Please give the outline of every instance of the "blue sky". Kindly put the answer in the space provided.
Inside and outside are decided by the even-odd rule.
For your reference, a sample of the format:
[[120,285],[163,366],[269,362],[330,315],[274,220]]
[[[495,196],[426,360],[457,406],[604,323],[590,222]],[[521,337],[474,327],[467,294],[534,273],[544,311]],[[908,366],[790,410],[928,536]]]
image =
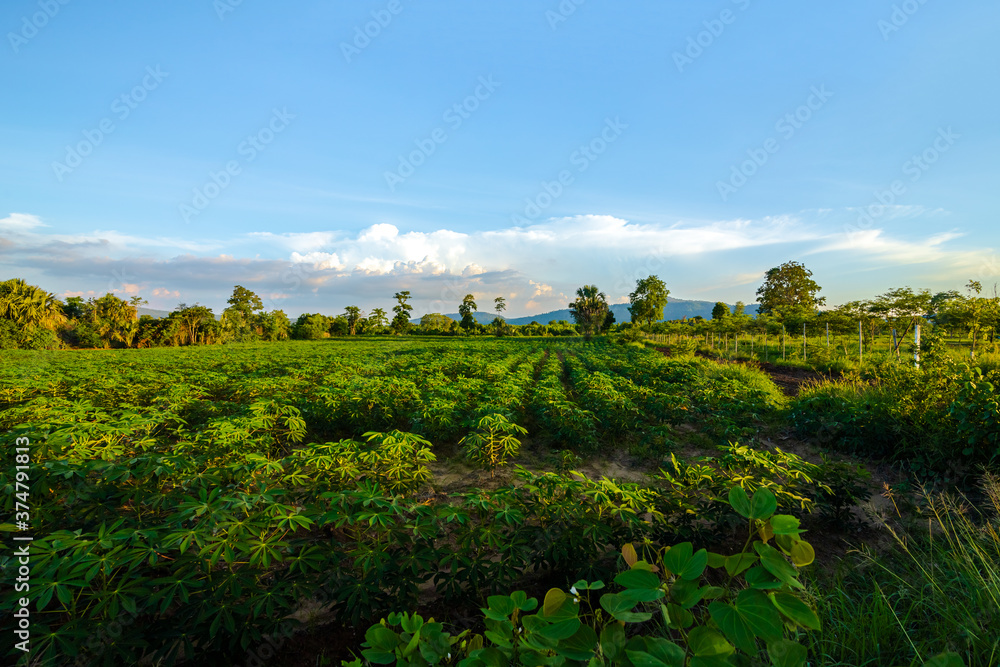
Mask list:
[[510,316],[563,308],[577,286],[594,282],[615,302],[626,298],[636,279],[655,272],[677,297],[751,302],[765,270],[788,260],[802,261],[813,271],[831,305],[897,287],[960,288],[968,280],[1000,281],[999,206],[1000,6],[994,1],[848,0],[839,3],[550,0],[473,3],[415,0],[277,3],[255,0],[119,3],[66,0],[7,0],[0,9],[0,76],[5,94],[0,114],[0,277],[21,276],[59,295],[140,294],[158,309],[197,301],[220,310],[235,283],[245,285],[290,314],[391,306],[393,292],[410,288],[417,312],[453,312],[467,291],[485,302],[504,294]]

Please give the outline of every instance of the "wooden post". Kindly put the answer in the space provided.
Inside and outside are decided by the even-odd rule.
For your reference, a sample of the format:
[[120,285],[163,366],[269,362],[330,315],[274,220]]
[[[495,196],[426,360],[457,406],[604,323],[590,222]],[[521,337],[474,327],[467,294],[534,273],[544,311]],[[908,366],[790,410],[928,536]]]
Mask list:
[[862,322],[863,321],[859,320],[859,361],[863,360],[863,335]]
[[785,360],[785,348],[787,335],[785,325],[783,325],[782,334],[782,360]]
[[899,354],[897,338],[897,332],[894,327],[892,330],[892,339],[893,349],[896,353],[897,357],[897,363],[899,360]]
[[826,326],[826,343],[827,347],[830,347],[830,337],[829,324],[827,321]]
[[803,358],[804,362],[807,358],[806,339],[806,323],[803,323]]
[[919,368],[920,366],[920,356],[921,334],[921,328],[920,324],[915,324],[914,340],[915,344],[914,359],[916,367]]

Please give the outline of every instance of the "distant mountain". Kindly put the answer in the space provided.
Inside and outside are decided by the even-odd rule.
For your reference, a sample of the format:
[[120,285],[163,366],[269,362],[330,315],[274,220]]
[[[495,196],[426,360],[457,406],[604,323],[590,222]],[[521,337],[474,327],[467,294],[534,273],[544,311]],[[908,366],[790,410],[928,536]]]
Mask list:
[[164,318],[168,317],[171,311],[159,310],[140,307],[139,306],[138,311],[139,318],[145,315],[148,315],[157,319]]
[[[664,320],[678,320],[686,317],[691,318],[699,316],[709,320],[716,302],[708,301],[677,299],[671,297],[664,311]],[[530,316],[511,318],[505,318],[509,324],[521,325],[533,323],[546,324],[563,320],[572,322],[572,318],[568,309],[563,309]],[[631,321],[631,316],[627,304],[615,304],[610,307],[618,323]],[[473,315],[480,324],[489,324],[496,317],[495,313],[477,312]],[[746,314],[755,315],[758,310],[758,304],[750,304],[745,307]],[[460,322],[462,316],[456,313],[445,315]],[[412,321],[418,323],[419,317]],[[730,308],[735,307],[730,304]]]

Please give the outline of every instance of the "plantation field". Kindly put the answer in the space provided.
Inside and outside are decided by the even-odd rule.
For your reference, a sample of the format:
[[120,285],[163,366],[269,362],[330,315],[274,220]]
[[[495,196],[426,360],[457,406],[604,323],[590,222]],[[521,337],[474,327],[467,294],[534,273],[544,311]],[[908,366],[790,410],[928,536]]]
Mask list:
[[[787,398],[761,369],[680,355],[671,357],[638,344],[525,338],[454,340],[408,338],[337,340],[141,350],[5,353],[0,371],[0,432],[5,442],[28,437],[31,452],[33,664],[249,664],[269,650],[265,664],[315,664],[353,652],[377,663],[395,650],[387,634],[363,630],[390,612],[428,611],[481,633],[469,611],[488,604],[486,641],[438,644],[419,654],[465,658],[472,665],[506,664],[500,617],[516,619],[532,605],[509,591],[617,581],[627,597],[601,602],[604,615],[636,635],[676,639],[695,660],[700,640],[750,661],[809,648],[812,664],[917,664],[946,649],[958,650],[967,664],[996,664],[983,651],[1000,616],[989,616],[960,640],[924,628],[916,605],[905,622],[884,627],[872,649],[851,605],[878,605],[879,598],[835,597],[847,587],[863,596],[900,589],[901,583],[869,579],[842,586],[843,539],[873,534],[878,523],[859,509],[879,490],[859,463],[836,453],[861,454],[869,442],[883,443],[879,461],[900,460],[887,438],[905,439],[915,425],[906,411],[878,411],[893,381],[908,387],[905,369],[879,383],[842,378]],[[926,395],[921,414],[936,406],[956,420],[937,427],[982,440],[982,449],[964,454],[968,463],[990,463],[991,416],[958,415],[954,405],[978,405],[996,392],[972,388],[956,369],[955,389],[942,378],[936,402]],[[533,660],[583,661],[584,648],[568,657],[551,646],[561,604],[546,599]],[[721,555],[698,551],[669,567],[658,547],[687,544],[738,553],[732,570]],[[769,595],[778,608],[749,631],[739,624],[740,604],[766,603]],[[899,520],[926,511],[927,502],[904,503],[910,473],[895,472]],[[572,472],[612,458],[631,471],[628,481]],[[647,562],[663,567],[663,590],[642,577],[616,574]],[[930,475],[939,461],[910,443],[902,452]],[[0,469],[6,514],[14,514],[14,469]],[[801,544],[800,526],[825,535],[830,554]],[[641,610],[666,594],[673,601],[661,624]],[[652,656],[664,648],[655,637],[628,649]],[[5,569],[15,562],[9,540],[0,558]],[[19,595],[6,589],[2,608],[12,609]],[[577,621],[574,642],[589,637]],[[624,656],[606,663],[640,666]],[[703,576],[706,589],[689,588]]]

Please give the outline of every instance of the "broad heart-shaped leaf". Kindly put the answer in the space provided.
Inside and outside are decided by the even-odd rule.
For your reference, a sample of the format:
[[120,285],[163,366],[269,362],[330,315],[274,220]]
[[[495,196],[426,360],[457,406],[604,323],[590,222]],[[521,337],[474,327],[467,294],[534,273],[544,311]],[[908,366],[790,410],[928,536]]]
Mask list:
[[602,630],[600,638],[600,642],[603,654],[609,661],[614,661],[618,655],[624,651],[626,637],[623,624],[615,623],[611,623]]
[[691,630],[688,636],[688,646],[695,656],[706,657],[725,657],[734,653],[734,647],[718,632],[705,626],[698,626]]
[[685,629],[690,627],[694,622],[694,617],[690,612],[675,604],[669,604],[665,605],[661,604],[661,612],[668,627],[675,629]]
[[553,623],[559,621],[576,618],[579,612],[579,606],[574,597],[567,594],[559,589],[553,588],[546,595],[542,609],[537,615],[549,622]]
[[768,643],[768,654],[772,662],[773,667],[805,667],[807,658],[807,649],[799,643],[786,639],[782,639]]
[[750,518],[755,519],[763,520],[773,515],[777,508],[777,503],[774,494],[767,488],[761,487],[754,493],[750,503]]
[[734,604],[714,602],[708,606],[712,618],[728,639],[741,650],[752,656],[757,653],[757,637],[769,642],[782,637],[782,619],[767,596],[759,590],[743,590],[738,596]]
[[624,559],[630,568],[638,561],[638,556],[634,546],[630,543],[626,543],[622,548],[622,554]]
[[374,650],[392,652],[400,642],[399,636],[394,632],[381,624],[377,624],[372,626],[367,630],[365,635],[366,643]]
[[804,602],[791,593],[780,592],[768,594],[775,607],[785,616],[800,625],[809,629],[815,630],[819,630],[821,626],[819,618],[811,608]]
[[664,597],[664,592],[659,589],[630,589],[623,590],[618,595],[625,599],[631,600],[635,603],[655,601]]
[[805,531],[799,528],[800,523],[798,518],[790,515],[779,515],[771,516],[770,522],[772,529],[774,535],[798,535]]
[[547,639],[557,641],[566,639],[572,636],[578,631],[581,626],[581,621],[577,618],[571,618],[553,623],[537,630],[537,634]]
[[755,564],[758,560],[758,555],[744,552],[732,555],[726,558],[725,566],[727,573],[731,576],[735,576],[746,570]]
[[604,588],[605,585],[603,581],[599,580],[591,583],[585,580],[581,579],[572,586],[578,591],[587,590],[598,590]]
[[517,607],[513,599],[507,596],[497,595],[487,597],[488,608],[483,610],[487,617],[495,620],[499,620],[510,617]]
[[629,650],[626,652],[628,657],[636,667],[684,667],[686,654],[682,648],[670,641],[664,639],[645,637],[646,651]]
[[739,486],[734,486],[729,493],[729,503],[737,513],[747,519],[751,518],[751,505],[750,500],[745,490]]
[[702,599],[704,595],[710,591],[710,587],[699,587],[697,581],[692,581],[681,579],[677,579],[671,587],[670,592],[671,598],[684,609],[688,609],[694,606]]
[[922,667],[964,667],[964,662],[958,653],[950,652],[946,652],[935,656],[924,662]]
[[804,541],[798,541],[793,546],[791,550],[791,558],[794,565],[798,567],[803,567],[811,564],[815,559],[815,552],[812,546],[808,543]]
[[754,589],[777,589],[781,588],[783,584],[772,575],[771,573],[761,566],[757,566],[748,570],[744,576],[745,580],[750,587]]
[[[568,596],[565,592],[557,588],[552,588],[546,593],[542,607],[542,614],[546,616],[550,616],[556,613],[562,606]],[[513,601],[511,601],[511,607],[513,607]]]
[[516,607],[520,610],[525,612],[534,610],[538,605],[536,598],[528,598],[524,591],[516,591],[510,595],[510,598]]
[[597,633],[589,625],[581,625],[573,635],[560,641],[554,649],[557,654],[576,661],[587,661],[594,657],[598,641]]
[[659,588],[661,582],[659,577],[655,574],[649,571],[638,569],[632,569],[621,573],[615,577],[614,581],[625,588],[644,589],[655,589]]
[[755,542],[754,547],[761,558],[761,565],[769,572],[785,584],[797,588],[804,588],[803,584],[797,580],[797,571],[785,558],[779,551],[768,545],[759,542]]
[[663,564],[669,571],[683,579],[692,580],[700,578],[708,564],[708,551],[703,549],[693,553],[693,547],[690,541],[672,546],[663,556]]
[[723,555],[711,552],[709,552],[707,561],[708,567],[715,569],[721,568],[725,566],[727,558]]
[[653,616],[649,613],[632,611],[636,603],[617,594],[606,594],[601,596],[600,601],[601,606],[617,620],[630,623],[644,622]]

